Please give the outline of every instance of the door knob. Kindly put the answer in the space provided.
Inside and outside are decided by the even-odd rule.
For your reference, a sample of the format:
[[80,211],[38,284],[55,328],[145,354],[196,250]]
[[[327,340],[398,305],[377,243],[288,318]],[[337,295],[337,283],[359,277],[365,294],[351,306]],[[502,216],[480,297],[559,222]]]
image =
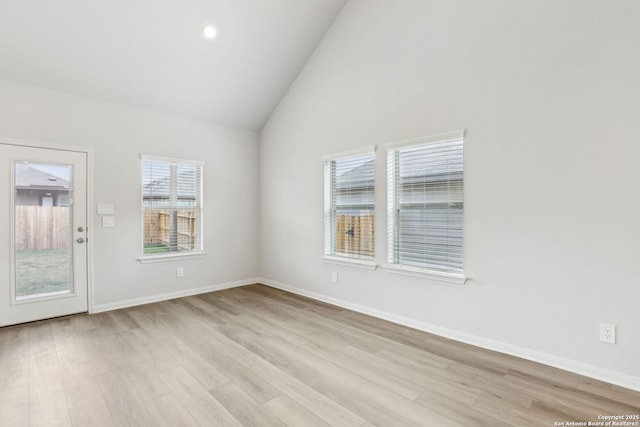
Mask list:
[[85,229],[81,226],[80,225],[77,229],[78,232],[83,232],[84,230]]
[[77,243],[81,243],[80,244],[85,242],[85,239],[81,237],[80,236],[77,240]]

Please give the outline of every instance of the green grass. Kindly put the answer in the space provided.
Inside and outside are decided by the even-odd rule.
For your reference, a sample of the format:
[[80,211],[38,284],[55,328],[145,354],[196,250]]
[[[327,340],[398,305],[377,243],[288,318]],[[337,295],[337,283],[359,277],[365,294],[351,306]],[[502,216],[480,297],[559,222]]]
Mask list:
[[[33,250],[17,251],[16,256],[16,298],[26,297],[43,293],[56,292],[69,290],[71,285],[71,249],[50,249],[48,250]],[[144,249],[144,254],[151,254],[169,252],[170,248],[163,244],[145,244]]]
[[149,244],[145,244],[144,247],[144,254],[152,254],[159,253],[170,252],[170,248],[166,245],[161,243],[153,243]]
[[24,297],[43,293],[69,290],[71,283],[71,249],[50,249],[48,250],[28,250],[16,252],[16,298]]

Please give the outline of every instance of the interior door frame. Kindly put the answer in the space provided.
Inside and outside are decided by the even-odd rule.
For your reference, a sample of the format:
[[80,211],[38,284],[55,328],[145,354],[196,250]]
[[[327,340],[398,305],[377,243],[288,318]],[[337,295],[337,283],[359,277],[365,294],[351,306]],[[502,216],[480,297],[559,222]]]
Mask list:
[[46,142],[18,139],[0,137],[0,144],[24,147],[66,151],[85,153],[87,159],[86,170],[86,211],[87,215],[86,222],[87,231],[86,235],[87,265],[87,307],[88,313],[94,313],[94,301],[93,248],[93,235],[94,217],[92,208],[93,204],[93,169],[94,149],[90,147],[86,147],[58,144]]

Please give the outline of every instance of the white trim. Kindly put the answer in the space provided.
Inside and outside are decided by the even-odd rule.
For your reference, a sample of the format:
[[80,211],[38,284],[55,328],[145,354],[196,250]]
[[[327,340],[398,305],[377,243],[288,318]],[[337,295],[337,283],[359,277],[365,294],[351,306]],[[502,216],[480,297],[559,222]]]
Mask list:
[[97,313],[120,309],[168,300],[178,298],[196,295],[215,291],[256,284],[258,279],[256,278],[250,278],[248,279],[206,286],[197,288],[178,291],[127,300],[104,304],[94,305],[94,310],[90,313]]
[[[375,270],[376,266],[372,259],[363,260],[355,257],[356,261],[352,262],[353,258],[341,255],[335,252],[337,243],[336,228],[336,187],[337,177],[335,176],[337,162],[347,159],[368,159],[370,156],[374,162],[373,178],[375,178],[375,152],[376,146],[374,146],[323,156],[324,161],[323,206],[323,243],[324,241],[323,258],[329,262],[340,263],[344,265],[359,264],[364,268],[369,268]],[[375,216],[375,194],[373,194],[373,212]],[[375,179],[374,180],[374,191],[375,189]]]
[[633,390],[640,391],[640,377],[613,371],[546,353],[533,350],[490,339],[424,322],[376,309],[294,287],[289,286],[264,278],[257,278],[256,282],[275,288],[348,309],[436,335],[468,344],[560,369]]
[[94,161],[93,150],[86,153],[86,191],[87,189],[86,200],[87,205],[86,208],[86,233],[87,255],[87,310],[89,314],[93,311],[95,291],[94,290],[94,255],[93,235],[94,215],[92,210],[93,204],[93,179]]
[[[139,154],[140,159],[139,163],[140,171],[139,191],[140,211],[140,255],[137,259],[140,263],[157,262],[165,261],[175,257],[186,258],[192,257],[197,258],[206,255],[204,237],[204,161],[191,160],[187,159],[178,159],[151,155]],[[172,171],[170,175],[172,184],[171,195],[176,189],[174,188],[176,177],[174,177],[173,170],[180,164],[190,164],[195,166],[200,172],[195,175],[199,178],[199,182],[195,185],[198,190],[197,198],[197,205],[194,207],[198,209],[197,235],[200,251],[192,251],[187,254],[172,254],[156,256],[152,255],[145,255],[144,251],[145,239],[144,231],[145,229],[145,215],[146,209],[144,205],[144,170],[143,163],[146,161],[162,161],[170,163]],[[150,207],[151,211],[156,207]]]
[[184,159],[169,157],[152,155],[148,155],[140,153],[140,160],[149,160],[164,161],[170,163],[187,163],[201,166],[205,164],[205,162],[200,160]]
[[330,161],[324,161],[323,182],[323,254],[330,254],[333,252],[334,242],[333,221],[331,210],[331,205],[332,193],[331,189],[332,185],[330,184],[332,172],[331,174],[332,165]]
[[396,149],[402,147],[416,145],[427,144],[437,142],[442,142],[459,140],[464,138],[464,129],[460,130],[457,130],[431,135],[415,138],[391,142],[385,144],[385,149],[390,150]]
[[65,151],[89,153],[94,153],[94,148],[90,147],[70,146],[39,141],[25,140],[16,139],[8,138],[0,138],[0,144],[27,147],[48,149]]
[[341,158],[345,158],[354,157],[365,154],[376,153],[376,145],[369,146],[331,154],[323,155],[323,161],[327,161],[334,160]]
[[324,261],[323,262],[358,268],[370,270],[375,270],[378,266],[375,261],[367,261],[359,259],[342,257],[335,257],[326,255],[320,258]]
[[386,258],[387,263],[395,261],[394,256],[394,252],[396,244],[396,235],[398,234],[396,230],[397,219],[396,200],[396,195],[398,176],[398,172],[395,163],[396,152],[393,150],[387,150],[386,179],[387,186],[386,213],[386,247],[387,251]]
[[383,267],[387,272],[416,277],[432,279],[462,285],[469,279],[464,274],[452,273],[438,271],[395,264],[388,264]]
[[9,241],[10,247],[9,252],[10,272],[9,276],[10,298],[9,305],[17,305],[16,290],[16,229],[16,214],[15,201],[16,193],[15,186],[16,182],[15,169],[15,158],[11,157],[9,172],[10,174],[9,181],[9,202],[8,206],[10,211],[9,218],[9,224],[10,232]]
[[397,253],[400,237],[399,213],[400,209],[398,201],[397,187],[400,180],[399,173],[398,156],[402,148],[423,147],[434,143],[453,142],[463,144],[464,138],[464,129],[462,129],[400,141],[386,143],[385,147],[387,151],[387,242],[387,263],[386,268],[389,272],[417,277],[433,279],[456,284],[464,284],[467,279],[462,273],[442,272],[427,268],[414,267],[397,264]]
[[[205,245],[205,229],[204,220],[205,216],[204,189],[205,178],[204,176],[205,172],[204,163],[200,167],[200,175],[199,192],[198,196],[199,200],[200,215],[199,220],[197,224],[200,242],[200,253],[206,256]],[[144,235],[144,228],[142,231]],[[143,223],[144,225],[144,218]]]
[[58,300],[56,299],[74,298],[78,295],[74,292],[66,291],[62,291],[47,292],[30,295],[20,298],[14,297],[14,299],[11,304],[15,306],[23,304],[36,303],[45,301]]
[[[93,249],[93,241],[92,234],[94,222],[92,212],[90,208],[93,202],[93,175],[94,157],[95,149],[91,147],[57,144],[47,142],[0,137],[0,144],[7,145],[72,152],[77,152],[85,154],[86,166],[85,164],[86,198],[86,222],[85,226],[87,231],[86,238],[87,245],[86,268],[87,304],[87,312],[91,313],[94,304]],[[15,250],[15,228],[12,222],[11,227],[12,232],[11,239],[11,251]],[[15,275],[15,264],[11,269],[10,283],[14,283]],[[11,301],[15,301],[15,292],[12,288]],[[11,190],[11,207],[14,203],[14,194]],[[12,165],[11,175],[14,176],[14,170]]]
[[160,255],[141,257],[138,258],[137,261],[142,264],[151,263],[172,261],[173,260],[180,260],[194,258],[202,258],[206,256],[208,252],[201,251],[203,252],[191,252],[183,254],[179,252],[174,253],[167,255]]

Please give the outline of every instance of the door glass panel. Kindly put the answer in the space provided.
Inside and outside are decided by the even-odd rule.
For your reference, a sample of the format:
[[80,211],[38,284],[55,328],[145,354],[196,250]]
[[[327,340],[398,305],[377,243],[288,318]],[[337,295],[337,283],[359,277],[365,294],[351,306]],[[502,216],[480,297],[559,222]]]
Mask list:
[[73,293],[72,254],[72,214],[70,204],[73,198],[71,194],[72,186],[72,166],[66,165],[16,161],[15,168],[15,295],[16,301]]

